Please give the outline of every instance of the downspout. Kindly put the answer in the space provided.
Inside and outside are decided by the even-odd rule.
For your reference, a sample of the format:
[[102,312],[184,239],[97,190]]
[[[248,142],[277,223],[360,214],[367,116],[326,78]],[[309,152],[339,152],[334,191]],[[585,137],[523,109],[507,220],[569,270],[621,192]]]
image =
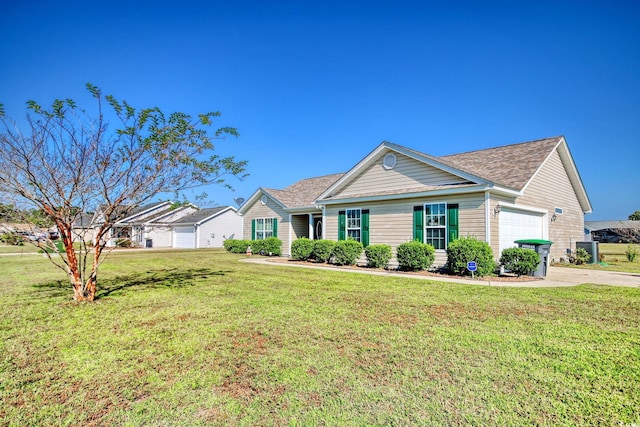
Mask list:
[[289,234],[288,243],[288,251],[287,255],[289,255],[291,254],[291,250],[292,228],[292,214],[289,214],[288,217],[289,222],[288,229],[288,236]]
[[194,243],[195,249],[198,249],[198,245],[200,236],[200,229],[199,224],[196,223],[194,226],[195,228],[195,241]]
[[488,189],[485,193],[485,240],[491,247],[491,205],[490,207],[491,202],[490,193]]

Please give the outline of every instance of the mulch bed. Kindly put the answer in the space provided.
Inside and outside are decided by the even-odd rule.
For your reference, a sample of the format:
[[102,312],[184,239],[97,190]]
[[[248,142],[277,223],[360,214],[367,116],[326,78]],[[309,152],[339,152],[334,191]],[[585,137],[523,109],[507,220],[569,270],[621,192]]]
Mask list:
[[[363,265],[345,266],[337,266],[335,265],[310,261],[300,261],[282,257],[271,257],[267,260],[276,263],[316,266],[324,266],[332,269],[345,270],[356,270],[361,269],[384,272],[384,271],[402,274],[432,277],[437,280],[438,278],[461,279],[472,281],[474,280],[469,276],[461,276],[439,271],[418,271],[414,272],[402,271],[395,269],[380,269],[370,268]],[[481,278],[476,277],[475,280],[489,280],[496,282],[528,282],[541,280],[544,278],[531,276],[518,276],[506,274],[504,275],[483,277]]]

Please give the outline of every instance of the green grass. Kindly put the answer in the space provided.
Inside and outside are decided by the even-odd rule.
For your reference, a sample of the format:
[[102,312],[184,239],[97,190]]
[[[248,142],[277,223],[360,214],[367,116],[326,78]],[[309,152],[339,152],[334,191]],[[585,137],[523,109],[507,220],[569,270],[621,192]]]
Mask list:
[[[596,264],[583,264],[578,266],[574,265],[562,265],[569,267],[587,269],[594,269],[608,271],[614,271],[632,273],[640,273],[640,255],[632,262],[628,261],[626,253],[629,244],[625,243],[599,243],[598,249],[602,260],[602,257],[604,262]],[[635,248],[640,252],[640,245],[634,244]]]
[[240,256],[209,250],[112,253],[101,270],[99,300],[92,304],[73,304],[64,276],[41,257],[0,257],[0,420],[2,425],[301,425],[613,425],[640,423],[640,289],[589,285],[558,289],[498,288],[356,274],[239,263]]

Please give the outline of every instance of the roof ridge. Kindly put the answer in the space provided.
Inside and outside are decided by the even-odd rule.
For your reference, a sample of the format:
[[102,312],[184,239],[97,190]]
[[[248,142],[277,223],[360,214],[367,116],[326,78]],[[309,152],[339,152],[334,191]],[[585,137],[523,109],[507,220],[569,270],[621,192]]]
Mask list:
[[438,158],[458,156],[468,154],[479,152],[483,152],[492,150],[508,148],[509,147],[513,147],[526,144],[530,144],[544,141],[557,140],[564,137],[563,135],[554,136],[545,138],[541,138],[533,140],[514,143],[481,149],[467,151],[449,154],[436,157]]

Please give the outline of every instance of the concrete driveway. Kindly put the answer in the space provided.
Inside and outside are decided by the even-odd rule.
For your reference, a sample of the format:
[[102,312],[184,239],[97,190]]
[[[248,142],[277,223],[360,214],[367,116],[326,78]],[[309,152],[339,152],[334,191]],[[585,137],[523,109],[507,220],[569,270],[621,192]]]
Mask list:
[[561,287],[576,286],[582,284],[597,284],[640,288],[640,274],[634,273],[623,273],[552,266],[548,269],[546,277],[542,280],[538,279],[527,281],[510,282],[506,281],[493,281],[489,279],[478,279],[436,276],[424,276],[388,271],[348,268],[342,268],[325,264],[306,264],[286,263],[279,261],[273,261],[268,258],[253,257],[241,260],[245,262],[274,265],[296,268],[306,268],[338,270],[362,274],[385,276],[403,277],[436,281],[504,287]]

